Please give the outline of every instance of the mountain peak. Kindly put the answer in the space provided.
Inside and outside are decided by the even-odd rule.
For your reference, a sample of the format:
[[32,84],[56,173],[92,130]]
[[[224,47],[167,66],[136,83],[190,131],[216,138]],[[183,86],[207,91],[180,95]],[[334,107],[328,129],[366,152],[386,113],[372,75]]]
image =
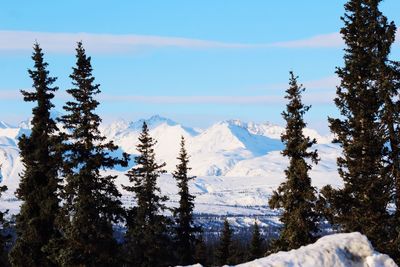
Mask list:
[[159,115],[154,115],[147,119],[142,119],[129,123],[129,128],[134,129],[141,129],[144,121],[145,121],[149,128],[153,128],[165,123],[166,124],[170,126],[174,126],[178,124],[174,121],[170,119],[163,117]]

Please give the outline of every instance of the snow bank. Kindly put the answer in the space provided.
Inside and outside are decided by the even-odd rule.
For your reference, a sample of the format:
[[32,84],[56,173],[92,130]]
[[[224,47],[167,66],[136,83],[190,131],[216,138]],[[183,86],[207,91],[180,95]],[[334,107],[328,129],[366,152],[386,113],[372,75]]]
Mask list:
[[352,233],[338,234],[322,237],[316,243],[302,247],[296,250],[292,250],[288,252],[281,252],[247,263],[242,264],[237,266],[244,267],[255,267],[278,266],[313,266],[333,266],[337,267],[342,266],[355,266],[376,267],[397,266],[389,256],[375,252],[367,238],[363,235],[357,232]]
[[243,264],[237,265],[237,267],[271,267],[290,266],[315,267],[319,266],[332,267],[346,267],[351,266],[364,267],[392,267],[397,266],[393,260],[388,256],[374,251],[370,243],[366,237],[358,232],[331,235],[320,238],[316,243],[286,252],[281,252]]

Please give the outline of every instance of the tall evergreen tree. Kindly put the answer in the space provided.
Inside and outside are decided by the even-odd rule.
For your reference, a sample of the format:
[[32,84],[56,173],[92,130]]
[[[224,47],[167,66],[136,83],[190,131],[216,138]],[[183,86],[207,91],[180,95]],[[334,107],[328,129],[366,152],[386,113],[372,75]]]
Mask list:
[[303,118],[305,113],[309,110],[310,106],[306,106],[302,103],[301,94],[305,89],[297,83],[297,79],[291,71],[290,74],[290,86],[285,97],[289,102],[286,109],[282,114],[287,124],[285,131],[280,138],[286,147],[281,154],[289,158],[289,166],[285,171],[286,179],[273,194],[269,202],[270,207],[274,209],[279,208],[284,209],[281,219],[283,226],[280,236],[275,245],[277,250],[285,250],[296,249],[301,246],[308,244],[314,241],[314,235],[318,232],[317,225],[318,216],[315,210],[315,189],[311,184],[311,180],[307,172],[311,169],[311,165],[307,163],[307,159],[311,160],[315,165],[318,161],[318,155],[316,150],[308,151],[316,142],[315,138],[312,140],[308,137],[304,136],[303,130],[306,125]]
[[[328,185],[322,190],[323,200],[326,204],[326,212],[332,223],[340,225],[343,231],[358,231],[366,235],[377,249],[384,252],[390,235],[387,207],[390,201],[391,177],[398,172],[398,142],[393,123],[398,115],[392,102],[393,89],[386,79],[388,72],[387,66],[390,47],[394,40],[395,27],[393,23],[389,23],[379,10],[380,0],[350,0],[345,5],[346,15],[341,19],[345,22],[341,32],[346,44],[344,59],[344,67],[338,68],[336,72],[342,82],[337,88],[337,95],[335,103],[343,117],[337,119],[329,118],[331,131],[335,134],[335,140],[343,148],[343,156],[337,159],[339,174],[344,182],[344,187],[340,189],[334,189]],[[392,147],[392,151],[388,158],[393,168],[388,167],[386,160],[388,153],[385,147],[389,137]]]
[[176,167],[177,168],[175,172],[173,172],[173,176],[177,181],[177,185],[179,189],[178,193],[180,197],[179,203],[179,207],[174,210],[174,216],[176,219],[177,225],[176,229],[177,239],[177,247],[178,263],[181,265],[186,265],[193,264],[196,243],[197,241],[196,234],[200,232],[200,228],[194,225],[193,221],[194,197],[189,191],[188,182],[195,178],[188,176],[188,172],[191,168],[188,167],[189,157],[185,148],[185,140],[183,136],[181,138],[181,144],[180,153],[178,157],[179,163]]
[[263,256],[263,240],[261,236],[259,227],[256,221],[254,224],[253,231],[253,233],[250,245],[250,259],[248,260],[253,260],[259,258]]
[[[8,257],[8,252],[9,244],[11,239],[11,235],[9,232],[9,221],[5,218],[6,214],[7,216],[8,210],[4,210],[6,211],[0,211],[0,266],[4,266],[5,267],[10,266],[9,260]],[[7,186],[3,185],[4,186],[0,186],[0,197],[6,190],[7,192]],[[1,164],[0,167],[1,169]],[[1,179],[1,174],[0,177]]]
[[91,58],[87,56],[81,42],[78,42],[76,50],[76,64],[70,77],[74,88],[66,91],[73,97],[74,101],[68,101],[64,107],[67,114],[61,117],[60,121],[64,124],[66,131],[64,135],[64,170],[66,183],[62,191],[64,200],[63,213],[60,222],[64,235],[62,241],[56,242],[59,246],[54,258],[60,266],[117,266],[117,243],[113,236],[113,224],[119,220],[123,212],[119,198],[120,194],[114,182],[116,176],[104,175],[99,171],[116,166],[117,164],[126,165],[127,155],[122,158],[113,157],[109,153],[119,148],[111,142],[106,142],[105,137],[101,135],[98,129],[101,119],[94,111],[100,103],[93,97],[100,93],[99,84],[94,84],[95,79],[92,74]]
[[225,219],[222,231],[220,238],[219,244],[215,253],[215,260],[217,264],[221,266],[229,263],[229,261],[232,256],[232,231],[230,227],[230,225],[227,219]]
[[127,263],[130,266],[154,267],[161,266],[167,266],[171,257],[169,249],[169,220],[162,213],[166,208],[164,202],[169,198],[161,195],[160,189],[157,185],[157,180],[164,171],[165,163],[159,164],[156,161],[154,149],[156,142],[149,134],[149,129],[144,121],[137,148],[139,155],[135,158],[136,166],[128,171],[127,175],[132,185],[125,185],[123,189],[134,193],[137,205],[128,210],[127,225],[127,231],[125,237],[125,243]]
[[21,179],[16,194],[17,198],[23,202],[16,220],[16,226],[17,240],[10,254],[10,260],[13,266],[52,266],[43,248],[48,244],[49,240],[58,234],[54,222],[59,210],[59,199],[57,195],[59,184],[58,172],[60,159],[57,152],[59,140],[56,136],[57,128],[55,121],[51,118],[50,111],[54,106],[51,101],[54,97],[54,92],[59,88],[51,86],[57,79],[49,76],[48,65],[44,60],[42,51],[38,43],[35,43],[33,55],[34,67],[28,70],[29,75],[33,81],[34,92],[21,91],[26,102],[36,102],[36,106],[32,109],[33,117],[31,122],[32,127],[30,136],[22,135],[19,140],[20,155],[25,169],[20,175]]

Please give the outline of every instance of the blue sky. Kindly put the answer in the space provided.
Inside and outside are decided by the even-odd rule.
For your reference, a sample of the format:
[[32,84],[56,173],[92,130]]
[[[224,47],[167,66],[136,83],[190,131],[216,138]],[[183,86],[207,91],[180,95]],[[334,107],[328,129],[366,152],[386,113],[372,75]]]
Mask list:
[[[32,44],[36,40],[41,44],[52,75],[60,78],[55,84],[61,88],[55,101],[58,111],[68,98],[64,91],[71,86],[68,77],[75,62],[74,49],[76,41],[83,40],[87,53],[91,55],[96,81],[101,84],[102,91],[99,112],[106,122],[120,118],[131,120],[158,114],[168,117],[193,127],[205,127],[216,121],[227,119],[240,119],[260,122],[267,121],[283,124],[280,114],[285,107],[284,94],[286,90],[289,70],[293,70],[307,88],[303,99],[313,107],[306,117],[308,124],[324,133],[328,132],[326,116],[337,116],[337,111],[332,101],[337,83],[334,73],[336,66],[342,65],[343,45],[338,33],[342,24],[340,17],[344,13],[343,0],[306,0],[302,1],[284,0],[278,1],[254,0],[150,1],[41,1],[17,0],[3,2],[0,11],[0,120],[15,123],[30,116],[32,105],[23,102],[18,90],[22,88],[30,88],[31,83],[26,70],[33,65],[30,58]],[[384,0],[380,8],[389,19],[400,25],[400,0]],[[400,39],[392,48],[392,58],[400,60]]]

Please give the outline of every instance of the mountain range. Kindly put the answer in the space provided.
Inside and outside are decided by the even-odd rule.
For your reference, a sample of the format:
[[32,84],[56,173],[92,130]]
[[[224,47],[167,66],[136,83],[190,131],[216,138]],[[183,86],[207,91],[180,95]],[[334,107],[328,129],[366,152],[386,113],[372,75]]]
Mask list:
[[[186,139],[186,147],[190,156],[191,175],[198,176],[191,184],[191,189],[196,195],[196,211],[200,213],[261,214],[266,211],[255,207],[266,205],[268,196],[284,180],[284,172],[288,162],[280,153],[284,146],[280,139],[280,135],[284,131],[284,127],[268,123],[245,122],[238,120],[230,120],[218,122],[205,129],[196,129],[184,126],[170,119],[156,115],[147,119],[143,119],[131,122],[120,120],[107,125],[102,125],[100,130],[109,140],[113,140],[120,148],[116,153],[126,152],[132,155],[129,166],[124,168],[120,167],[107,172],[118,175],[117,184],[122,189],[121,184],[127,184],[126,171],[134,165],[134,158],[139,135],[144,121],[148,124],[151,136],[158,140],[155,149],[158,162],[166,162],[166,171],[170,173],[175,169],[181,136]],[[19,136],[30,133],[30,121],[27,120],[15,126],[0,121],[0,146],[1,184],[6,184],[9,188],[8,194],[5,194],[5,199],[15,200],[13,193],[18,186],[19,180],[19,175],[23,170],[17,145]],[[314,166],[310,174],[314,185],[320,187],[328,183],[339,187],[341,183],[337,174],[336,159],[340,154],[340,149],[338,145],[332,144],[333,135],[324,136],[312,129],[305,129],[304,134],[316,139],[318,143],[315,147],[319,153],[320,161],[318,165]],[[163,193],[170,196],[171,206],[176,202],[176,186],[170,174],[161,176],[159,183]],[[11,207],[6,202],[5,207]]]

